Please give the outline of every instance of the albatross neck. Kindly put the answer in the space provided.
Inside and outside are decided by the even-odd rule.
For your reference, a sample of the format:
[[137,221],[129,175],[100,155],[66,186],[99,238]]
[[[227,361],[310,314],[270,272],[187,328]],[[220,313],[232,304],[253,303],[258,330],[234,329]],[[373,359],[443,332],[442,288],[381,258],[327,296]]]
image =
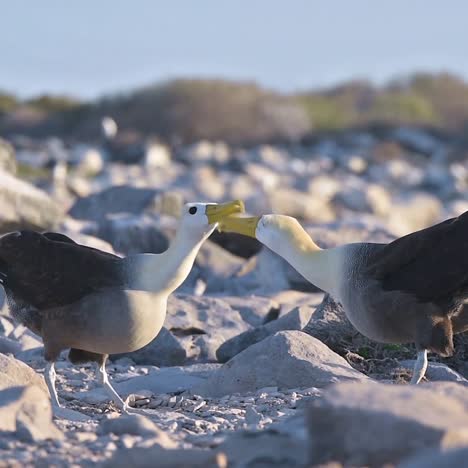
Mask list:
[[133,268],[131,268],[132,282],[132,288],[154,292],[163,292],[170,294],[180,286],[185,280],[189,274],[201,245],[210,234],[210,232],[200,237],[188,232],[183,229],[179,229],[174,239],[167,250],[160,254],[140,254],[133,256],[132,260]]
[[292,237],[287,235],[274,239],[273,242],[261,241],[282,257],[307,280],[319,288],[331,294],[338,299],[338,292],[340,273],[340,254],[339,249],[322,249],[318,246],[315,243],[304,230],[299,237],[296,232],[296,235]]

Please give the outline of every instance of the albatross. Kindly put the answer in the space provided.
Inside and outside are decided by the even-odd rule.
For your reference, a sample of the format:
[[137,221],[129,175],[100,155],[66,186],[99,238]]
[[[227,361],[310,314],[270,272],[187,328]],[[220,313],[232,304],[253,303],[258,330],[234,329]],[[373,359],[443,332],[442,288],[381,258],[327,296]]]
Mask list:
[[425,229],[407,235],[387,244],[369,243],[351,243],[328,249],[321,249],[312,239],[296,219],[288,216],[272,214],[255,217],[242,217],[232,216],[225,219],[219,225],[220,231],[240,233],[257,239],[282,257],[310,282],[327,292],[342,304],[347,317],[357,330],[374,341],[388,343],[415,343],[418,353],[410,383],[417,384],[424,376],[428,365],[427,354],[429,350],[445,357],[453,354],[453,335],[468,330],[468,308],[463,304],[468,296],[468,211],[461,215]]
[[97,375],[110,397],[123,412],[128,412],[128,407],[109,382],[105,367],[108,355],[138,350],[155,338],[162,328],[166,313],[168,296],[179,287],[189,274],[201,245],[210,235],[224,216],[244,211],[242,201],[233,201],[223,204],[188,203],[184,208],[174,240],[166,251],[160,254],[138,254],[124,258],[75,243],[71,238],[56,232],[19,231],[7,234],[0,238],[0,281],[4,288],[12,316],[42,338],[44,345],[44,357],[47,362],[45,376],[55,414],[63,414],[55,386],[56,374],[54,364],[62,350],[70,349],[68,359],[75,364],[90,361],[97,362]]

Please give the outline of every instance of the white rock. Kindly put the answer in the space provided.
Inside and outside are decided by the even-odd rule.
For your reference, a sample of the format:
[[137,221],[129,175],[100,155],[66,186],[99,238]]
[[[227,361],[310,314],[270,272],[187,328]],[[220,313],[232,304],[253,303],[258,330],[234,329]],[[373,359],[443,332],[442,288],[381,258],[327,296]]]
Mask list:
[[308,412],[308,425],[310,436],[310,462],[314,464],[325,463],[332,460],[341,462],[347,465],[366,465],[381,466],[387,463],[393,464],[421,449],[432,447],[448,448],[463,443],[468,444],[468,400],[465,387],[455,384],[446,384],[437,392],[426,386],[401,386],[372,383],[341,383],[331,387],[324,392],[323,397],[313,401]]
[[221,396],[238,392],[254,392],[263,387],[270,386],[276,386],[281,389],[316,386],[320,387],[343,380],[364,380],[368,378],[355,370],[341,357],[332,351],[325,345],[316,339],[300,331],[281,331],[249,347],[225,364],[205,382],[193,390],[197,393],[210,396]]
[[17,386],[5,389],[0,391],[0,431],[11,432],[15,434],[20,440],[27,442],[34,442],[46,439],[61,439],[63,436],[61,432],[52,422],[52,412],[50,402],[48,396],[39,388],[34,385],[28,386]]

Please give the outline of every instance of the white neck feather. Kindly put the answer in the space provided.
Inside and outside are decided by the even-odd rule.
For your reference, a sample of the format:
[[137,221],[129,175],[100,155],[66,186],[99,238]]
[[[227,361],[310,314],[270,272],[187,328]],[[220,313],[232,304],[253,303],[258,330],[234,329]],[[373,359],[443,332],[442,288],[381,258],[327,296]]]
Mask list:
[[204,241],[208,238],[212,231],[205,233],[202,237],[194,235],[183,229],[179,229],[173,241],[167,250],[160,254],[140,254],[128,257],[129,267],[129,274],[130,284],[132,288],[146,291],[166,293],[168,295],[177,289],[185,280],[189,274],[199,250]]

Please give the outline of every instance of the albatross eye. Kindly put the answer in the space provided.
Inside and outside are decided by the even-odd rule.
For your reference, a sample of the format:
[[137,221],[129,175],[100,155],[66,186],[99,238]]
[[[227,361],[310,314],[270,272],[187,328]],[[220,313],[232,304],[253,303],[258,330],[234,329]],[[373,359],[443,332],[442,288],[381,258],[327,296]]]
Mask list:
[[192,206],[192,207],[189,208],[189,212],[192,216],[193,215],[197,212],[197,207]]

